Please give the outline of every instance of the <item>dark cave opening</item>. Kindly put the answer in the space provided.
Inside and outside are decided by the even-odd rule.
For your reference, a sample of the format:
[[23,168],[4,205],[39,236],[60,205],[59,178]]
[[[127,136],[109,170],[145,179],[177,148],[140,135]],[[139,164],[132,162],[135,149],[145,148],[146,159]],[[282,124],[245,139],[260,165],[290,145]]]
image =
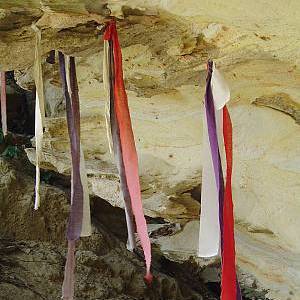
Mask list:
[[35,91],[30,91],[22,89],[16,82],[14,76],[14,71],[6,72],[6,80],[7,102],[7,121],[8,131],[13,134],[29,136],[34,136],[34,125],[35,103]]

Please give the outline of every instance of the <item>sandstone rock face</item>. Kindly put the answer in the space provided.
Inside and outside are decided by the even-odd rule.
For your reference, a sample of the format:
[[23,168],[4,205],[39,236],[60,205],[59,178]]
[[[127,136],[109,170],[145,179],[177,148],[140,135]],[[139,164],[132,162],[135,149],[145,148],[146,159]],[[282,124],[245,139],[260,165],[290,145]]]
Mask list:
[[[66,253],[65,238],[65,233],[68,210],[67,194],[64,188],[58,188],[43,182],[41,186],[43,207],[37,211],[33,211],[34,190],[33,185],[34,181],[27,169],[23,167],[21,173],[19,163],[10,162],[0,158],[0,169],[1,202],[0,213],[1,217],[0,232],[0,287],[1,299],[13,300],[26,299],[60,299]],[[100,199],[93,208],[94,214],[103,222],[101,216],[106,218],[106,222],[111,222],[108,226],[93,219],[93,236],[81,239],[77,246],[76,257],[76,299],[114,299],[125,300],[146,299],[150,300],[163,299],[181,300],[185,299],[196,300],[203,300],[201,293],[192,289],[187,285],[179,283],[175,278],[161,272],[163,269],[159,262],[154,260],[153,273],[155,277],[152,288],[147,287],[143,279],[144,269],[144,262],[140,256],[141,248],[137,255],[126,250],[126,234],[122,234],[125,229],[124,213],[121,214],[100,204]],[[118,231],[118,238],[114,233]]]
[[[198,220],[200,205],[202,133],[202,103],[205,81],[205,64],[208,58],[213,58],[226,78],[231,88],[230,110],[234,127],[234,168],[233,187],[237,236],[237,249],[238,263],[243,280],[247,283],[246,274],[252,274],[261,288],[268,290],[270,299],[288,299],[295,300],[300,298],[300,237],[299,233],[300,153],[299,115],[300,107],[300,50],[300,1],[294,0],[284,3],[280,1],[210,1],[180,0],[164,1],[109,1],[103,6],[101,1],[73,1],[71,5],[60,1],[32,1],[26,5],[12,0],[0,4],[0,38],[0,69],[5,70],[20,70],[15,74],[20,85],[30,89],[33,82],[30,69],[33,59],[34,38],[30,25],[35,20],[42,29],[44,56],[52,49],[57,49],[76,56],[81,104],[82,128],[82,139],[89,176],[90,193],[106,200],[114,206],[123,207],[119,194],[118,176],[113,160],[108,150],[104,116],[104,93],[102,79],[102,48],[101,37],[95,28],[110,14],[117,17],[123,54],[124,72],[139,158],[144,210],[148,216],[162,218],[179,228],[171,237],[159,238],[155,241],[164,252],[175,260],[186,260],[191,255],[195,257],[198,237]],[[44,71],[48,111],[43,156],[43,167],[65,174],[70,174],[70,158],[67,131],[57,65],[45,64]],[[28,158],[34,163],[34,149],[27,149]]]

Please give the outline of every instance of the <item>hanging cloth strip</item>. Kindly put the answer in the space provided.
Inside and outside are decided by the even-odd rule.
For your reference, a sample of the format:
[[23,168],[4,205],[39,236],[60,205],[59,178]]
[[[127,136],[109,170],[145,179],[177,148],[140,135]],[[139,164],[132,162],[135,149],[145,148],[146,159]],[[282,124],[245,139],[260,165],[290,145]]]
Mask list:
[[1,78],[1,116],[2,127],[2,131],[4,138],[7,134],[7,106],[6,87],[6,74],[5,72],[1,72],[0,74]]
[[113,152],[112,129],[111,126],[110,113],[111,99],[113,99],[113,77],[112,79],[113,73],[113,66],[111,66],[112,61],[111,60],[111,54],[112,50],[110,46],[110,43],[112,46],[112,40],[111,42],[104,40],[103,43],[103,84],[106,96],[105,107],[105,117],[107,133],[107,136],[110,154],[111,153]]
[[147,226],[143,211],[138,170],[138,159],[134,140],[127,97],[123,79],[122,60],[122,56],[117,33],[115,21],[110,21],[107,25],[104,35],[104,85],[107,92],[107,104],[106,115],[109,132],[107,136],[111,135],[114,152],[120,176],[121,188],[125,205],[125,209],[128,232],[128,242],[130,250],[135,247],[134,234],[134,227],[132,214],[134,217],[136,228],[144,253],[147,271],[145,278],[149,284],[152,280],[152,276],[150,271],[151,263],[151,246],[147,230]]
[[[225,81],[222,76],[216,68],[213,62],[209,60],[205,98],[204,127],[204,155],[203,172],[204,176],[202,184],[201,203],[200,233],[199,242],[199,256],[203,256],[207,257],[216,255],[220,249],[222,261],[221,300],[241,299],[241,295],[239,286],[236,275],[235,256],[234,223],[232,195],[231,188],[232,166],[232,126],[226,104],[230,98],[230,91]],[[223,159],[224,146],[226,157],[226,184],[224,192],[224,182],[221,157]],[[204,242],[208,242],[207,246]]]
[[35,132],[36,154],[36,171],[35,194],[35,198],[34,209],[38,209],[40,205],[40,164],[42,151],[43,131],[45,115],[45,111],[44,102],[45,104],[44,93],[43,78],[41,56],[41,33],[40,29],[35,25],[37,24],[32,24],[32,28],[36,34],[35,51],[34,73],[34,77],[36,89],[35,119]]
[[107,134],[110,147],[110,151],[113,151],[116,163],[119,171],[121,191],[122,197],[124,201],[126,221],[127,225],[128,237],[128,243],[127,247],[132,252],[136,245],[135,240],[135,227],[130,196],[126,180],[126,176],[123,159],[121,146],[119,125],[118,124],[114,107],[115,100],[114,91],[114,72],[113,49],[113,42],[111,39],[110,41],[104,40],[103,77],[104,87],[107,95],[107,99],[105,107],[107,130]]
[[82,148],[80,142],[80,113],[78,87],[77,82],[74,57],[67,57],[66,61],[63,54],[59,51],[59,57],[60,71],[66,106],[67,121],[70,143],[72,164],[71,183],[71,210],[67,228],[68,250],[65,268],[64,281],[62,289],[63,299],[68,300],[72,300],[74,297],[74,281],[75,259],[75,243],[80,237],[91,235],[90,207],[86,173]]
[[203,163],[202,174],[201,205],[200,228],[199,240],[198,257],[210,257],[215,256],[219,254],[220,246],[220,233],[219,210],[219,194],[215,178],[214,167],[211,153],[210,149],[208,131],[207,114],[204,109],[203,124],[203,155],[202,159]]

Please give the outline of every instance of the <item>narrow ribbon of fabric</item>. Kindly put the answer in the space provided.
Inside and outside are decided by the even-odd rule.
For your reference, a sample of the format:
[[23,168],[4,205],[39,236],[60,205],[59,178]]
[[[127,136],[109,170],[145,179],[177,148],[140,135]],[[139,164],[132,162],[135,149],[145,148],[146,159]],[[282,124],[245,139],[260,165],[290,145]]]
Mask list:
[[42,69],[41,54],[41,33],[40,29],[35,25],[37,24],[32,24],[32,28],[36,34],[35,53],[34,71],[34,75],[36,90],[35,118],[35,133],[36,155],[36,171],[35,194],[35,198],[34,209],[38,209],[40,205],[40,163],[42,151],[43,133],[44,122],[45,116],[45,105],[43,79]]
[[80,153],[78,147],[76,132],[73,115],[71,101],[68,89],[65,62],[65,56],[59,51],[59,56],[60,72],[66,105],[67,121],[70,143],[72,163],[71,192],[71,209],[67,228],[68,250],[66,263],[65,267],[64,278],[62,289],[62,299],[67,300],[73,300],[74,296],[74,280],[75,258],[75,241],[80,237],[82,222],[82,205],[83,189],[80,181],[79,168]]
[[135,226],[133,217],[132,206],[129,192],[126,179],[126,175],[124,165],[122,149],[121,147],[120,132],[119,126],[116,118],[115,107],[114,84],[114,68],[113,41],[112,40],[108,41],[104,41],[108,44],[108,60],[109,64],[108,68],[109,78],[110,102],[109,113],[110,113],[109,117],[111,128],[111,133],[113,145],[114,153],[115,160],[118,168],[120,179],[121,194],[124,201],[125,213],[127,226],[128,236],[128,241],[127,246],[128,250],[132,251],[136,247],[135,238]]
[[[223,82],[220,72],[217,77],[213,75],[215,67],[211,61],[208,65],[208,74],[205,100],[210,144],[216,182],[219,193],[219,216],[221,239],[222,272],[221,293],[221,299],[225,300],[240,299],[241,295],[237,281],[235,266],[234,222],[231,188],[232,164],[232,126],[229,114],[225,105],[229,100],[230,95],[224,81]],[[223,146],[223,142],[220,137],[221,133],[217,131],[223,128],[223,133],[226,158],[226,186],[224,194],[224,183],[222,165],[220,156]],[[218,121],[218,115],[223,110],[222,118],[223,122],[220,124],[221,117]],[[212,75],[214,80],[214,86],[212,83]],[[215,105],[215,96],[218,102]]]
[[212,159],[213,163],[214,172],[215,180],[217,188],[219,201],[219,221],[221,240],[221,250],[223,243],[223,213],[224,191],[224,184],[222,166],[220,156],[218,141],[217,125],[216,124],[215,109],[213,96],[211,88],[212,63],[213,62],[208,62],[208,72],[206,88],[205,99],[205,105],[207,121],[208,129],[208,133]]
[[67,300],[73,300],[74,298],[74,292],[75,278],[74,274],[75,274],[75,246],[76,241],[68,241],[68,247],[67,256],[64,273],[64,280],[62,288],[62,299]]
[[[202,161],[203,165],[202,172],[201,204],[200,225],[199,240],[198,257],[210,257],[215,256],[219,254],[220,244],[220,236],[219,213],[219,195],[217,187],[214,173],[214,169],[210,147],[209,142],[207,123],[207,117],[206,112],[204,107],[203,126],[203,150]],[[205,102],[204,104],[205,108],[206,106]]]
[[[91,234],[90,204],[89,197],[87,175],[83,151],[83,148],[80,141],[80,110],[79,95],[77,79],[76,73],[75,58],[70,56],[70,66],[69,66],[71,98],[71,103],[73,115],[74,127],[76,131],[76,146],[80,153],[76,153],[76,168],[74,168],[74,177],[79,175],[78,181],[81,183],[82,189],[82,195],[80,208],[78,213],[82,214],[81,225],[81,231],[80,236],[90,236]],[[78,154],[79,156],[79,174],[77,172],[78,168],[77,164]],[[77,192],[74,190],[74,194]]]
[[[67,236],[68,240],[76,240],[80,238],[82,225],[83,207],[83,189],[81,181],[80,172],[80,143],[79,128],[80,124],[78,124],[79,120],[79,104],[76,103],[77,99],[73,94],[71,98],[69,94],[67,80],[66,76],[65,61],[65,57],[60,51],[59,53],[60,71],[61,75],[62,83],[66,105],[67,122],[70,142],[72,165],[72,180],[71,203],[71,208],[67,231]],[[71,76],[74,81],[74,78],[71,74],[71,57],[70,59],[70,86],[75,83],[71,81]]]
[[[89,195],[87,176],[83,151],[80,141],[80,116],[79,99],[77,83],[76,75],[75,71],[75,61],[68,56],[66,56],[65,63],[66,82],[68,95],[72,95],[70,102],[72,117],[71,115],[70,126],[73,124],[72,120],[76,121],[77,126],[76,129],[74,124],[74,130],[76,130],[75,138],[79,140],[80,156],[80,164],[79,168],[80,174],[80,180],[82,185],[83,193],[83,213],[82,220],[81,237],[86,236],[90,236],[92,231],[91,224],[90,202]],[[72,163],[71,186],[71,195],[75,194],[74,185],[74,169]],[[73,196],[71,198],[71,205],[73,202]],[[72,61],[72,68],[70,62],[70,61]],[[78,103],[74,105],[73,103]],[[75,107],[75,111],[73,110]]]
[[[207,113],[206,112],[207,107],[205,101],[204,105],[203,120],[203,158],[202,178],[201,201],[201,208],[198,255],[201,257],[211,257],[220,254],[220,241],[221,237],[220,226],[220,208],[219,206],[220,194],[214,173],[214,166],[208,133]],[[223,151],[223,145],[222,128],[223,120],[222,111],[217,109],[215,104],[211,109],[214,109],[214,114],[218,147],[219,151],[220,160],[222,164]],[[222,96],[224,95],[223,88],[226,84],[219,85],[220,78],[222,78],[220,72],[216,77],[212,71],[211,80],[211,86],[213,97],[217,94],[218,105],[222,106]],[[213,66],[213,71],[215,70],[214,65]],[[209,92],[205,93],[208,95]],[[215,103],[215,97],[214,100],[214,105]]]
[[65,270],[65,274],[62,292],[63,292],[63,299],[71,300],[74,296],[74,280],[75,258],[75,241],[79,239],[82,236],[89,236],[91,232],[90,210],[86,171],[83,152],[80,142],[80,116],[79,97],[74,57],[67,58],[67,72],[66,69],[66,63],[64,55],[60,52],[59,53],[60,71],[66,106],[67,121],[70,143],[72,163],[71,186],[71,210],[67,228],[68,252]]
[[226,181],[224,203],[223,211],[224,219],[224,237],[223,246],[222,269],[222,288],[221,299],[226,300],[235,299],[240,300],[241,298],[240,290],[236,275],[235,256],[234,224],[233,206],[232,195],[232,161],[233,163],[232,154],[232,124],[228,110],[226,106],[224,106],[223,111],[223,133],[226,157],[227,168],[226,169]]
[[[231,184],[232,178],[232,125],[228,109],[227,109],[226,104],[230,99],[230,90],[225,80],[222,75],[217,69],[213,62],[212,71],[211,86],[214,104],[216,110],[216,114],[223,114],[218,118],[222,120],[219,125],[217,120],[217,129],[219,146],[219,150],[222,156],[225,148],[226,166],[226,182],[224,195],[223,214],[223,233],[222,256],[222,262],[221,299],[223,300],[236,299],[241,300],[241,294],[239,284],[237,280],[235,260],[234,222],[232,195],[232,188]],[[221,134],[223,132],[223,138],[222,140]]]
[[0,74],[1,78],[1,117],[2,127],[2,131],[4,138],[7,134],[7,106],[6,87],[6,74],[5,72],[1,72]]
[[90,203],[88,185],[87,173],[86,168],[84,154],[82,145],[80,145],[80,175],[83,188],[83,213],[82,220],[81,237],[83,237],[90,236],[92,233],[91,222]]
[[106,96],[105,107],[105,119],[106,123],[107,135],[108,142],[110,153],[114,152],[113,151],[113,146],[112,137],[110,115],[111,90],[110,86],[111,82],[109,75],[110,71],[110,62],[109,43],[108,41],[104,41],[103,54],[103,84]]
[[146,268],[147,270],[145,278],[149,284],[152,280],[152,276],[150,271],[151,263],[151,246],[148,234],[146,222],[143,211],[140,187],[138,168],[138,160],[136,151],[129,110],[127,97],[123,79],[122,60],[122,56],[117,33],[115,21],[111,21],[108,25],[104,34],[104,40],[112,40],[113,44],[114,68],[114,107],[117,121],[119,128],[122,154],[127,185],[131,201],[133,214],[134,214],[137,231],[144,253],[146,264]]

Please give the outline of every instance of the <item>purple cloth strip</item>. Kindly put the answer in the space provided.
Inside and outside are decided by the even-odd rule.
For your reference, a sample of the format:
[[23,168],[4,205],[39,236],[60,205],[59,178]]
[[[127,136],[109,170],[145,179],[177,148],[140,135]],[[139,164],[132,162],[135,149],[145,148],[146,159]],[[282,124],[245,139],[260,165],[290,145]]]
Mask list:
[[110,91],[110,115],[111,133],[112,137],[114,154],[118,169],[120,178],[120,185],[122,192],[124,202],[126,218],[128,235],[128,246],[129,250],[133,250],[136,246],[135,239],[135,226],[132,209],[130,196],[127,184],[125,171],[122,153],[120,138],[120,132],[116,116],[114,105],[114,70],[113,47],[113,41],[109,40],[109,69]]
[[223,247],[223,214],[224,192],[224,185],[223,174],[220,155],[219,150],[216,125],[215,112],[214,102],[211,87],[212,65],[213,65],[212,61],[208,61],[208,72],[206,82],[205,105],[207,120],[208,132],[211,150],[212,159],[214,168],[215,177],[217,188],[219,192],[219,220],[220,224],[221,244],[221,250]]
[[70,215],[67,227],[68,250],[64,276],[64,280],[62,289],[63,295],[63,299],[68,300],[73,300],[74,294],[74,281],[75,259],[75,241],[79,239],[81,234],[83,214],[83,188],[80,173],[80,113],[78,87],[76,76],[75,61],[74,57],[70,57],[70,67],[69,71],[70,77],[70,82],[71,98],[69,94],[65,65],[65,56],[59,51],[59,57],[60,71],[66,106],[67,121],[71,152],[72,164],[72,177],[71,200],[71,206]]
[[65,300],[73,300],[74,296],[74,284],[75,280],[74,276],[75,268],[75,241],[68,241],[68,248],[67,257],[64,274],[64,280],[62,288],[62,292],[63,298]]
[[[224,193],[224,182],[223,173],[220,155],[218,142],[216,122],[215,113],[214,101],[211,86],[211,82],[213,62],[209,60],[208,65],[208,72],[206,82],[205,105],[207,119],[208,131],[209,138],[213,163],[216,182],[217,187],[219,192],[219,220],[220,224],[221,246],[221,256],[223,256],[223,226],[224,222],[223,217]],[[236,278],[236,300],[242,300],[241,292],[238,280]]]
[[65,66],[65,59],[63,54],[59,51],[59,56],[60,70],[66,105],[67,120],[71,151],[72,163],[72,179],[71,208],[67,231],[67,240],[76,240],[80,238],[82,225],[83,211],[83,189],[80,174],[80,118],[79,101],[75,67],[75,62],[74,57],[70,57],[70,86],[72,93],[70,99],[67,82]]
[[240,287],[239,282],[236,277],[236,289],[237,291],[236,296],[236,300],[242,300],[241,290]]

